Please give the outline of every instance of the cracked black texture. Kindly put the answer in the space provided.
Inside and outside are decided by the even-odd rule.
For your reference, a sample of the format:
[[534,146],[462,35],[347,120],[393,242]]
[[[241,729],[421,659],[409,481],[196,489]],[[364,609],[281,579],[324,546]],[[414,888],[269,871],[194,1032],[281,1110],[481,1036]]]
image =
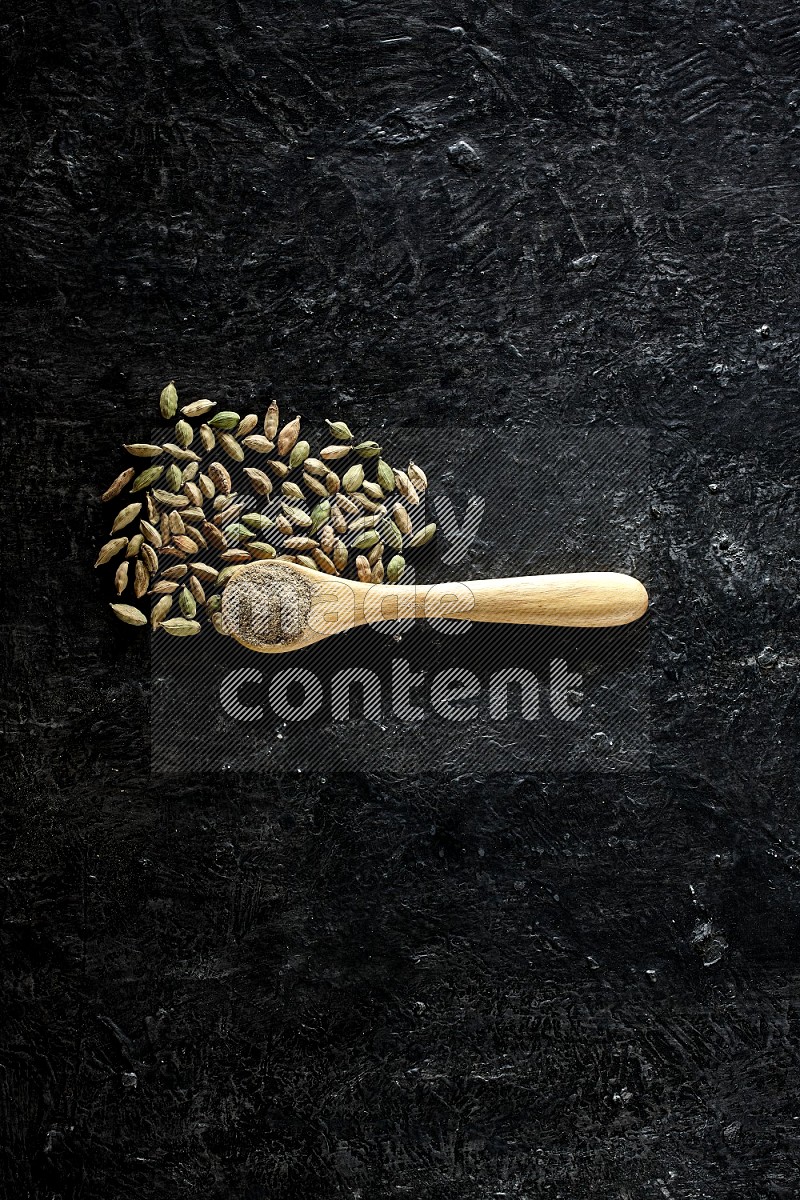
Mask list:
[[[790,1197],[797,1193],[798,890],[796,808],[797,650],[797,15],[791,5],[444,5],[311,4],[300,6],[205,0],[124,4],[11,0],[3,9],[2,229],[6,798],[3,813],[5,1011],[0,1177],[5,1195],[35,1199],[420,1197]],[[272,397],[314,419],[502,425],[524,437],[535,422],[644,424],[653,444],[653,765],[647,777],[395,779],[387,762],[366,777],[283,780],[200,776],[155,786],[147,775],[148,656],[140,637],[113,624],[90,564],[108,518],[94,498],[119,469],[118,444],[150,429],[158,389],[173,376],[187,398],[208,394],[234,409]]]

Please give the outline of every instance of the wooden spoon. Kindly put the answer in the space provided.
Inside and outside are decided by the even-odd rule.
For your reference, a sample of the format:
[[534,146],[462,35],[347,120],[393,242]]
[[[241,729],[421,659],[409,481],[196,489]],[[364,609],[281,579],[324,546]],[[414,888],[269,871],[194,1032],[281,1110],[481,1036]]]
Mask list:
[[[233,601],[236,589],[227,586],[223,593],[222,618],[227,631],[243,645],[260,652],[280,653],[304,648],[328,637],[362,625],[395,619],[432,617],[483,622],[578,627],[605,627],[625,624],[640,618],[648,608],[648,595],[643,585],[634,577],[614,572],[599,572],[530,576],[425,585],[368,584],[323,574],[297,564],[284,562],[279,565],[297,573],[311,586],[311,604],[301,635],[290,643],[252,644],[239,629],[240,609]],[[231,578],[240,581],[258,568],[252,580],[262,577],[258,587],[268,588],[268,579],[263,569],[277,564],[261,561],[240,567]]]

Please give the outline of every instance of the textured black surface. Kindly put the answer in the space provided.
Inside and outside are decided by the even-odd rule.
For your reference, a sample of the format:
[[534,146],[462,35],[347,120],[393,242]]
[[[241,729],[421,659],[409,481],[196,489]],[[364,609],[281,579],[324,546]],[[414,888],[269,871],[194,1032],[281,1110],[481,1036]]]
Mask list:
[[[2,850],[5,883],[0,1168],[3,1194],[21,1200],[424,1198],[784,1198],[797,1194],[798,933],[797,722],[798,12],[790,3],[680,5],[276,4],[215,0],[7,0],[2,13],[3,158],[4,690],[8,743]],[[537,422],[644,424],[653,441],[653,761],[649,777],[396,779],[383,762],[368,776],[280,782],[227,775],[151,784],[147,771],[148,652],[112,620],[90,566],[106,520],[94,498],[117,468],[117,444],[150,425],[155,391],[173,375],[186,393],[241,403],[275,395],[316,417],[526,428]]]

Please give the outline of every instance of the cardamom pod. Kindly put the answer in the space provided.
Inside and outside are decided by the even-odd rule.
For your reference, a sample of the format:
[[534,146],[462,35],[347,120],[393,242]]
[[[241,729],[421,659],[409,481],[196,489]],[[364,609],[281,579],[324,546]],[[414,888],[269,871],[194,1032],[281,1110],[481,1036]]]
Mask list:
[[117,595],[121,595],[127,585],[128,581],[129,563],[127,559],[124,559],[117,568],[115,574],[115,586]]
[[183,518],[184,522],[189,522],[193,524],[196,524],[202,521],[205,517],[205,513],[201,507],[191,506],[183,509],[181,514]]
[[178,395],[173,381],[172,381],[162,389],[160,396],[160,411],[163,418],[168,420],[173,418],[176,413],[178,405]]
[[195,620],[184,618],[175,617],[161,621],[160,628],[172,636],[192,636],[201,633],[201,625]]
[[303,486],[316,495],[324,497],[328,497],[328,492],[324,483],[311,475],[304,472],[303,477]]
[[330,430],[331,435],[338,441],[352,441],[353,435],[346,423],[339,421],[332,422],[326,419],[326,423]]
[[317,545],[313,538],[302,535],[285,537],[285,546],[289,549],[295,551],[302,551],[316,549]]
[[219,573],[215,568],[205,563],[199,562],[191,563],[190,569],[192,576],[196,577],[202,582],[206,584],[211,584],[215,583],[218,577]]
[[364,493],[373,501],[379,502],[385,498],[383,489],[377,484],[365,479],[361,486]]
[[317,571],[319,570],[318,566],[314,559],[304,554],[298,554],[296,557],[296,561],[300,564],[312,570]]
[[410,517],[407,511],[401,503],[397,502],[392,509],[392,518],[402,534],[410,534],[412,531],[412,525]]
[[251,433],[258,426],[258,417],[254,414],[247,414],[240,421],[234,432],[234,436],[238,439],[242,439]]
[[283,494],[292,499],[299,500],[304,500],[305,498],[302,489],[292,481],[284,481],[281,486],[281,490]]
[[394,521],[387,519],[382,519],[379,527],[381,536],[387,545],[396,550],[401,550],[403,541],[402,533]]
[[216,493],[216,489],[214,484],[207,474],[200,474],[198,481],[198,485],[203,495],[206,499],[213,499]]
[[150,590],[150,595],[157,595],[172,594],[178,590],[178,583],[170,580],[162,579],[155,583]]
[[335,565],[340,572],[344,570],[347,566],[348,560],[348,550],[344,542],[338,537],[334,543],[332,557]]
[[209,544],[216,550],[222,552],[228,548],[227,541],[219,528],[210,522],[204,521],[200,527]]
[[332,508],[330,520],[336,534],[344,534],[347,530],[347,521],[345,515],[339,507]]
[[274,442],[263,436],[254,434],[242,438],[242,442],[247,448],[257,453],[268,454],[274,449]]
[[231,493],[232,484],[230,475],[226,469],[221,463],[214,461],[208,466],[208,475],[214,484],[218,492],[227,495]]
[[133,478],[135,474],[135,468],[130,467],[119,474],[100,497],[101,502],[106,502],[116,497],[127,485]]
[[214,497],[213,506],[214,512],[220,512],[225,510],[231,506],[236,498],[236,493],[223,494]]
[[402,555],[395,555],[389,561],[386,568],[386,578],[389,583],[397,583],[400,579],[405,568],[405,560]]
[[131,492],[135,492],[143,490],[152,486],[163,475],[163,468],[159,466],[152,466],[144,470],[138,474],[131,485]]
[[281,502],[287,518],[292,524],[302,528],[310,528],[312,524],[312,518],[305,512],[301,509],[289,505],[285,502]]
[[320,458],[326,461],[333,461],[345,458],[350,452],[352,448],[348,445],[330,445],[323,448],[320,452]]
[[409,546],[413,548],[417,548],[425,545],[429,543],[435,534],[437,528],[435,523],[429,523],[410,538]]
[[141,611],[133,606],[119,603],[117,604],[112,603],[110,606],[114,614],[120,621],[133,626],[143,626],[147,624],[147,619]]
[[352,544],[354,549],[359,550],[367,550],[375,546],[379,540],[379,534],[374,530],[363,530],[357,534]]
[[293,527],[286,516],[282,514],[278,514],[275,520],[277,530],[284,535],[293,535]]
[[382,541],[378,541],[367,554],[368,560],[371,566],[374,566],[377,561],[382,558],[384,551],[384,544]]
[[214,595],[206,600],[206,609],[209,614],[210,615],[221,612],[222,600],[221,595]]
[[224,452],[235,461],[240,462],[244,460],[244,451],[242,447],[231,434],[220,430],[217,435],[217,442]]
[[236,522],[223,528],[223,533],[229,545],[230,546],[254,539],[255,535],[253,531],[243,524]]
[[177,534],[172,539],[172,544],[187,555],[191,555],[196,553],[198,548],[195,542],[186,535]]
[[248,562],[252,559],[247,550],[240,548],[233,548],[224,552],[221,556],[222,560],[228,563],[236,563],[236,564]]
[[384,566],[382,561],[378,559],[372,568],[371,573],[371,582],[374,584],[381,584],[384,580]]
[[144,542],[143,534],[139,533],[132,536],[129,540],[128,546],[125,553],[125,557],[129,559],[137,556]]
[[380,487],[387,493],[391,492],[395,487],[394,473],[392,469],[385,460],[379,457],[376,468],[377,476],[377,481]]
[[311,520],[310,533],[315,533],[320,527],[326,523],[330,515],[331,504],[329,500],[324,500],[315,506],[311,512]]
[[427,489],[428,485],[427,475],[413,460],[409,462],[407,474],[409,480],[412,485],[420,496]]
[[175,464],[171,464],[167,469],[165,475],[165,484],[168,491],[176,494],[180,491],[181,485],[181,473],[179,468]]
[[326,490],[329,495],[335,495],[339,493],[340,487],[341,485],[339,477],[333,472],[329,472],[325,478],[325,486]]
[[177,510],[173,510],[168,513],[168,518],[169,528],[171,533],[182,534],[185,532],[185,526],[182,518],[180,514]]
[[333,549],[336,537],[333,527],[329,522],[321,527],[318,534],[319,544],[324,553],[330,555]]
[[197,529],[192,526],[186,526],[185,535],[193,541],[199,549],[208,549],[208,543],[201,533]]
[[221,612],[213,612],[211,615],[211,622],[215,632],[221,636],[230,636],[225,626]]
[[274,521],[266,515],[258,513],[247,513],[241,517],[241,522],[250,529],[259,532],[274,527]]
[[196,601],[185,585],[178,594],[178,602],[181,612],[185,618],[194,618],[196,614]]
[[341,480],[342,486],[346,492],[351,493],[357,490],[361,485],[364,479],[364,472],[363,467],[359,464],[354,464],[345,473]]
[[279,425],[279,409],[277,404],[274,400],[270,402],[265,415],[263,427],[265,437],[270,440],[274,441]]
[[317,548],[312,551],[313,560],[321,571],[328,574],[335,575],[339,573],[335,565],[328,555],[323,552],[321,548]]
[[289,466],[277,460],[268,460],[266,464],[279,479],[285,479],[289,472]]
[[134,574],[134,593],[137,599],[142,597],[146,593],[149,586],[150,578],[149,573],[144,563],[140,558],[135,561]]
[[148,543],[144,543],[141,547],[141,558],[150,574],[154,575],[158,572],[159,564],[158,556],[152,546]]
[[273,484],[267,475],[263,472],[255,468],[244,467],[243,470],[250,480],[256,493],[267,496],[271,495],[273,488]]
[[95,568],[106,563],[127,547],[128,543],[128,538],[123,536],[112,539],[103,545],[100,550],[95,564]]
[[123,528],[130,524],[138,515],[141,511],[142,507],[142,503],[133,503],[123,508],[117,515],[110,531],[112,534]]
[[293,420],[285,425],[281,430],[278,435],[276,444],[279,455],[284,456],[290,453],[296,442],[299,436],[300,426],[300,417],[296,416]]
[[159,518],[159,512],[157,504],[152,493],[148,492],[145,497],[148,519],[151,523],[155,523]]
[[154,489],[152,494],[159,503],[163,505],[168,505],[173,508],[183,508],[189,506],[189,501],[186,496],[160,489]]
[[380,455],[382,450],[381,446],[376,441],[364,441],[354,447],[355,452],[364,458],[374,457]]
[[182,563],[175,566],[165,569],[162,573],[163,578],[169,580],[179,580],[185,577],[187,575],[188,567]]
[[396,489],[413,507],[419,504],[419,496],[414,486],[407,475],[403,471],[395,469],[395,483]]
[[234,565],[224,567],[220,570],[216,580],[216,587],[223,588],[237,572],[237,567]]
[[323,477],[327,474],[329,469],[325,463],[320,458],[307,457],[303,465],[304,470],[314,476]]
[[185,420],[178,420],[175,426],[175,432],[176,442],[184,449],[190,447],[194,436],[194,431],[191,425]]
[[359,510],[357,504],[355,504],[351,498],[340,492],[336,497],[334,503],[341,511],[347,514],[357,514]]
[[265,560],[274,558],[277,552],[271,544],[259,541],[249,542],[247,548],[252,558],[258,560]]
[[159,532],[162,540],[162,544],[165,545],[170,541],[172,531],[171,530],[168,517],[168,513],[165,512],[161,514],[159,521]]
[[199,487],[192,483],[184,481],[183,486],[183,491],[193,506],[202,509],[204,499]]
[[217,413],[209,420],[208,424],[210,428],[216,431],[230,431],[236,428],[240,422],[240,418],[239,414],[231,411],[222,411]]
[[197,476],[199,472],[199,461],[191,461],[186,464],[182,471],[182,482],[184,485],[189,482],[192,482]]
[[161,548],[163,540],[159,532],[149,521],[140,520],[140,529],[149,542],[157,549]]
[[199,432],[204,451],[208,452],[212,450],[216,443],[216,439],[215,434],[208,424],[201,424]]
[[306,441],[302,440],[296,442],[292,448],[289,460],[289,464],[290,468],[294,469],[302,465],[310,454],[310,444]]
[[170,610],[172,605],[172,596],[168,595],[164,595],[159,597],[153,606],[150,619],[152,628],[157,629],[161,623],[166,617]]
[[164,443],[163,449],[167,451],[172,457],[180,461],[191,462],[200,462],[199,456],[194,451],[183,448],[175,443]]
[[376,501],[371,500],[362,492],[353,492],[352,499],[360,509],[372,513],[376,513],[382,506]]
[[350,532],[354,533],[364,529],[371,529],[376,528],[380,519],[376,514],[370,514],[358,517],[348,523],[348,528]]
[[199,578],[194,574],[189,577],[188,585],[196,604],[204,604],[206,600],[205,592]]
[[198,417],[204,415],[216,407],[216,403],[207,399],[202,399],[193,402],[182,407],[181,411],[184,416],[189,417]]
[[161,446],[153,444],[137,443],[123,444],[123,448],[130,454],[135,457],[150,458],[158,457],[162,454],[163,450]]
[[359,581],[366,583],[371,583],[371,567],[367,558],[360,554],[356,559],[356,567]]

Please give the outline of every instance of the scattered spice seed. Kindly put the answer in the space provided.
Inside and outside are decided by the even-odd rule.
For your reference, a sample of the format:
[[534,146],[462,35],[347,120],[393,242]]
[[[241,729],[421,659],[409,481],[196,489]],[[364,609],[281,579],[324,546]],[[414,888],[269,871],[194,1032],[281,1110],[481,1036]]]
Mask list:
[[326,423],[330,430],[331,435],[338,441],[353,441],[353,436],[348,426],[343,421],[336,421],[332,422],[326,419]]
[[295,469],[303,464],[309,455],[310,451],[310,444],[306,441],[297,441],[291,451],[289,462],[290,468]]
[[101,496],[101,502],[106,502],[116,497],[127,485],[134,477],[135,473],[135,468],[128,468],[119,475],[115,479]]
[[112,603],[110,606],[114,614],[120,621],[133,626],[142,626],[147,624],[147,619],[141,611],[133,606],[125,604],[116,604]]
[[222,431],[229,432],[238,426],[240,419],[239,414],[231,411],[221,411],[213,416],[208,423],[211,429],[215,431]]

